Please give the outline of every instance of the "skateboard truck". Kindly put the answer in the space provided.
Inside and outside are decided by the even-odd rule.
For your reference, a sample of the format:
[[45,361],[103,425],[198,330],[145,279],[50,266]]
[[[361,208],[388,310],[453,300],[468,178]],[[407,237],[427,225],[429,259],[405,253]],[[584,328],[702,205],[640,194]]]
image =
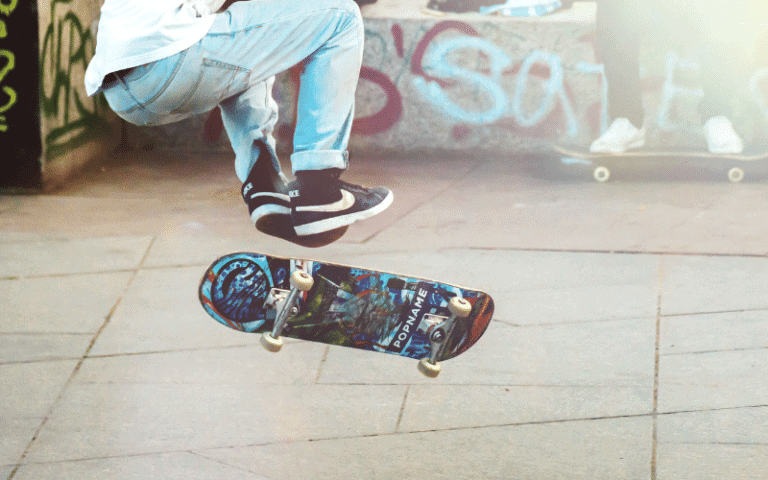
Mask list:
[[261,339],[261,343],[264,348],[271,352],[277,352],[281,349],[283,342],[280,335],[288,318],[292,317],[298,313],[298,300],[300,292],[309,291],[312,287],[314,282],[312,277],[304,271],[298,270],[293,272],[290,278],[291,290],[272,289],[264,305],[273,305],[277,312],[273,327],[272,332],[263,332]]
[[457,297],[452,297],[448,304],[448,308],[451,316],[442,322],[435,326],[429,336],[431,351],[429,356],[421,359],[418,365],[419,371],[426,376],[432,378],[437,377],[441,370],[441,367],[437,360],[443,354],[445,347],[445,342],[449,337],[457,319],[466,317],[471,313],[472,305],[465,299]]

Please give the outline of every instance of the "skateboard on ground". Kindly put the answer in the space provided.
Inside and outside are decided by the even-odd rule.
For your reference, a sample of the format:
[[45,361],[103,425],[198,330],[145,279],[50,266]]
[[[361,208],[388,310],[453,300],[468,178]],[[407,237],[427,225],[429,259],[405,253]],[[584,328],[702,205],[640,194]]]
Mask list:
[[762,160],[768,159],[768,149],[758,147],[747,149],[741,154],[715,154],[703,151],[666,150],[652,149],[638,149],[616,154],[610,153],[592,153],[585,147],[553,145],[555,152],[560,155],[563,164],[577,168],[585,168],[591,170],[593,178],[599,182],[607,182],[611,177],[613,172],[623,167],[631,166],[637,168],[660,169],[668,168],[672,164],[679,166],[696,166],[721,169],[729,181],[737,183],[745,178],[745,170],[751,169]]
[[441,369],[439,362],[459,355],[476,343],[488,326],[494,312],[494,303],[491,297],[483,292],[413,277],[309,260],[286,258],[246,252],[229,254],[218,259],[205,271],[199,290],[200,301],[210,316],[228,327],[245,332],[262,333],[261,343],[269,351],[278,352],[281,348],[285,337],[397,355],[419,360],[418,370],[427,376],[436,377]]

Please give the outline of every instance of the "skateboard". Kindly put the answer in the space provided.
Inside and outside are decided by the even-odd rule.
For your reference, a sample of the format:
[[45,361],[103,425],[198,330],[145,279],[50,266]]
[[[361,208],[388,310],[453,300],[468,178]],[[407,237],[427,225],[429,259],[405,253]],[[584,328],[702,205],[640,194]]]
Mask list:
[[436,377],[441,371],[440,361],[450,359],[464,352],[477,342],[490,323],[494,310],[494,302],[487,293],[424,279],[310,260],[288,258],[243,252],[226,255],[213,262],[203,276],[199,290],[199,298],[208,314],[223,325],[242,332],[261,333],[261,346],[274,353],[281,349],[284,337],[397,355],[419,360],[418,371],[429,377]]
[[702,166],[706,168],[719,168],[725,173],[728,180],[734,183],[740,182],[746,177],[745,170],[752,168],[760,161],[768,159],[768,149],[756,147],[746,150],[741,154],[715,154],[704,151],[695,151],[648,149],[638,149],[616,154],[610,153],[592,153],[585,147],[553,145],[553,149],[560,155],[563,164],[580,168],[590,169],[595,180],[599,182],[606,182],[611,178],[612,172],[631,163],[639,168],[663,169],[672,163],[682,166]]

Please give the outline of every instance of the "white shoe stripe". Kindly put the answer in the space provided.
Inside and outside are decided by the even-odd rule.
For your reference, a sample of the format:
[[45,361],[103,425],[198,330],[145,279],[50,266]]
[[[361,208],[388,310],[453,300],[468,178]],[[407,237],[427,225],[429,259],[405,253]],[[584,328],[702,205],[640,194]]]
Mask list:
[[342,199],[331,204],[315,206],[306,206],[296,207],[296,212],[337,212],[346,210],[352,207],[355,203],[355,198],[353,194],[345,190],[341,190],[342,195]]
[[297,235],[308,235],[321,233],[345,226],[363,220],[367,219],[387,209],[393,203],[393,193],[390,192],[381,203],[370,209],[324,220],[308,224],[298,226],[294,226]]
[[277,205],[273,204],[266,204],[259,207],[253,211],[251,215],[251,219],[254,223],[264,216],[269,215],[279,214],[284,215],[290,215],[290,208]]
[[266,197],[279,199],[285,201],[286,203],[290,203],[290,198],[288,195],[272,192],[258,192],[250,195],[250,199],[254,199],[260,197]]

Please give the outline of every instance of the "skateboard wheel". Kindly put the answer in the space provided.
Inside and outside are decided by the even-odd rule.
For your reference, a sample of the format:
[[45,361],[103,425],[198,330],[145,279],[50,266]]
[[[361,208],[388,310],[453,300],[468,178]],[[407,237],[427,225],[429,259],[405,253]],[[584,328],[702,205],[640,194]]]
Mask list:
[[595,168],[593,172],[593,176],[596,181],[601,182],[606,182],[610,177],[610,173],[609,169],[603,166],[598,166],[600,167]]
[[466,317],[471,313],[472,305],[465,299],[457,297],[452,297],[448,304],[448,308],[451,314],[455,315],[460,318]]
[[261,343],[264,348],[269,351],[274,353],[279,352],[283,345],[282,338],[274,338],[270,332],[264,332],[261,337]]
[[439,363],[434,363],[429,362],[428,358],[422,358],[419,363],[418,370],[424,375],[431,378],[434,378],[438,376],[441,370],[441,367]]
[[727,175],[730,182],[735,183],[739,183],[744,179],[745,175],[744,171],[738,167],[733,167],[728,171]]
[[291,274],[290,280],[291,286],[301,291],[307,291],[311,289],[314,283],[313,279],[310,275],[305,272],[300,270],[296,270]]

